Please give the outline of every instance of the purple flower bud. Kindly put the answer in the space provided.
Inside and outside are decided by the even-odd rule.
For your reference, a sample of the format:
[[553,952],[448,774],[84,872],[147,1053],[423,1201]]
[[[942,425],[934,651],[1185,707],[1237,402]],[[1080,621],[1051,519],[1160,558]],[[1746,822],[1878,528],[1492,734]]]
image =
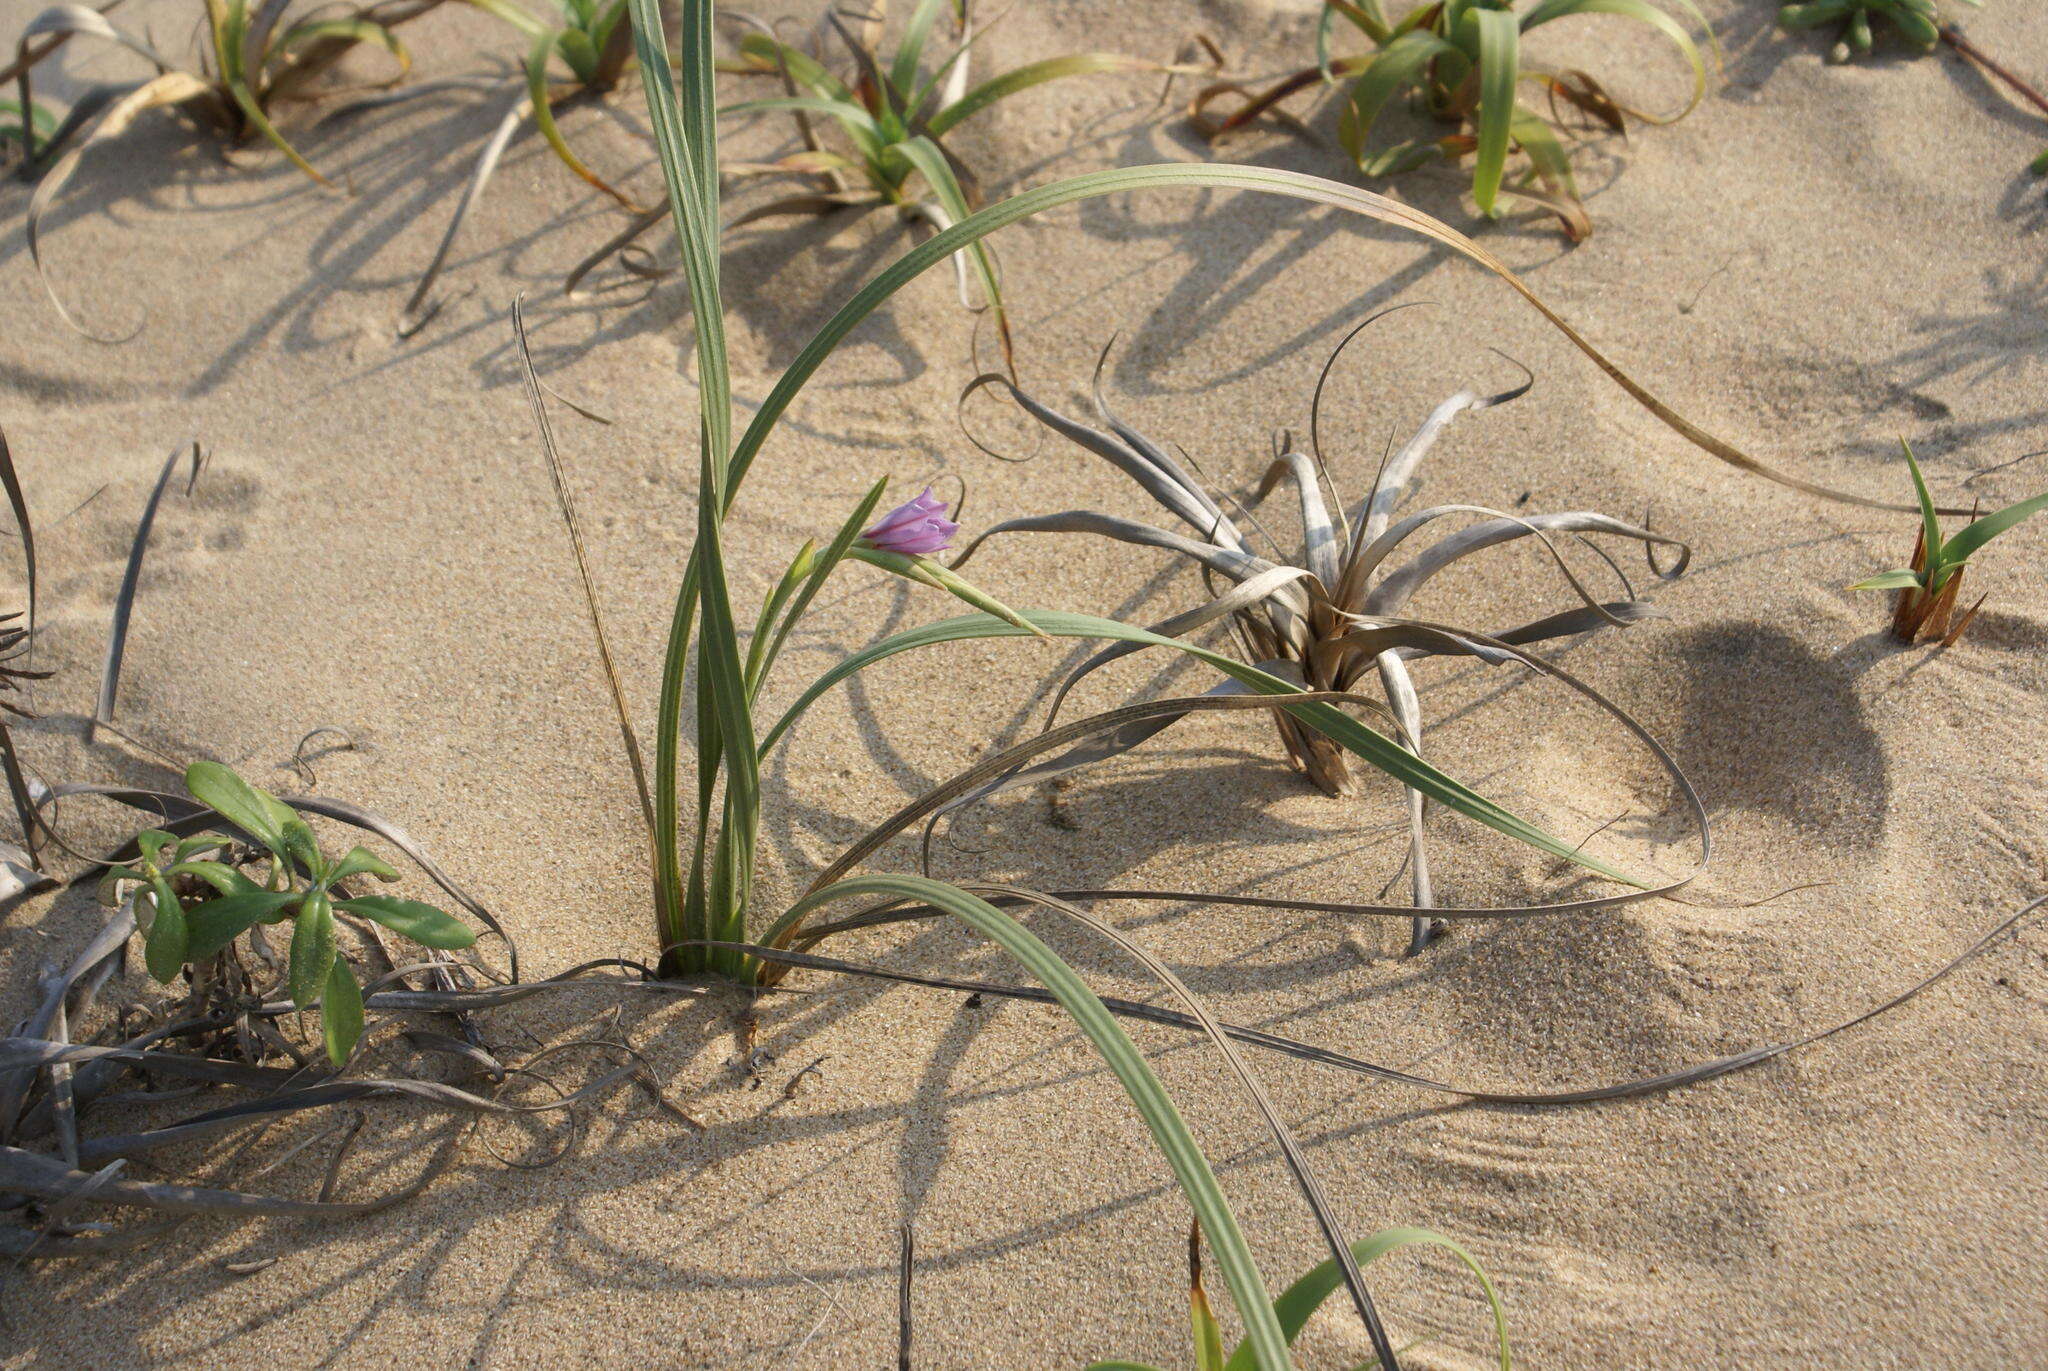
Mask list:
[[950,548],[960,526],[946,518],[947,504],[935,498],[928,486],[919,496],[894,509],[862,534],[862,541],[876,550],[914,556],[921,556]]

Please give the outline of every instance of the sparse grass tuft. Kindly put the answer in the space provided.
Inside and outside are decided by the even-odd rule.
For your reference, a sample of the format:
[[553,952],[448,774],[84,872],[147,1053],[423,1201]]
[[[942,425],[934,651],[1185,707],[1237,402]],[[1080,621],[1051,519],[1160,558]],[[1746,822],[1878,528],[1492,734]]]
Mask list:
[[2048,507],[2048,492],[2029,498],[1972,521],[1951,537],[1943,538],[1938,513],[1911,447],[1902,440],[1901,445],[1922,516],[1912,556],[1908,565],[1853,584],[1850,590],[1892,590],[1896,596],[1891,632],[1899,641],[1909,644],[1936,638],[1946,647],[1959,639],[1984,602],[1982,597],[1957,620],[1954,612],[1969,560],[1991,540]]
[[[1567,108],[1609,131],[1624,132],[1628,117],[1655,124],[1675,122],[1696,107],[1706,88],[1706,64],[1686,28],[1651,0],[1543,0],[1517,15],[1512,0],[1429,0],[1390,20],[1381,0],[1326,0],[1317,32],[1317,62],[1258,92],[1231,80],[1201,90],[1189,110],[1194,123],[1212,140],[1247,124],[1301,91],[1318,88],[1339,93],[1339,140],[1359,171],[1370,178],[1398,175],[1434,161],[1473,161],[1472,194],[1480,213],[1497,218],[1504,197],[1524,199],[1554,212],[1571,241],[1583,240],[1591,231],[1563,133]],[[1672,115],[1655,115],[1623,105],[1593,74],[1578,70],[1551,71],[1523,64],[1523,37],[1547,23],[1577,15],[1607,15],[1647,25],[1669,39],[1693,70],[1690,100]],[[1389,105],[1404,95],[1414,111],[1452,131],[1374,148],[1370,137]],[[1371,46],[1366,52],[1334,57],[1332,35],[1339,20]],[[1673,0],[1674,6],[1705,29],[1708,25],[1691,0]],[[1540,110],[1520,99],[1525,83],[1542,93],[1548,104]],[[1209,107],[1228,95],[1241,103],[1220,118]],[[1509,158],[1518,151],[1524,160],[1510,173]]]
[[104,13],[78,4],[59,4],[42,11],[22,30],[17,58],[8,70],[20,87],[16,106],[33,109],[32,70],[71,38],[84,37],[117,44],[147,59],[157,70],[153,78],[126,86],[102,86],[88,93],[35,150],[30,163],[53,156],[75,135],[78,142],[45,171],[26,212],[25,231],[30,253],[51,300],[68,325],[89,336],[64,307],[42,266],[37,230],[42,217],[92,146],[124,133],[147,110],[174,109],[234,146],[260,136],[322,187],[332,184],[280,132],[272,116],[280,104],[324,98],[338,93],[319,84],[344,57],[364,46],[387,53],[395,70],[373,90],[397,84],[410,68],[410,56],[394,29],[440,4],[442,0],[380,0],[376,3],[293,8],[292,0],[278,0],[252,7],[249,0],[207,0],[203,10],[203,52],[198,71],[181,70],[144,38],[116,25]]

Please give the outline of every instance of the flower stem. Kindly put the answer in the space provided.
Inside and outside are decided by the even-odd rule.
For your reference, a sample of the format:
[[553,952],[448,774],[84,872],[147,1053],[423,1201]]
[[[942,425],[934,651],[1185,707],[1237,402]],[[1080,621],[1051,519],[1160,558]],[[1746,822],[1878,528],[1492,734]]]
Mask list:
[[2033,86],[1985,52],[1966,37],[1955,24],[1944,24],[1939,31],[1939,37],[1960,55],[2004,83],[2009,89],[2032,105],[2045,116],[2048,116],[2048,98]]

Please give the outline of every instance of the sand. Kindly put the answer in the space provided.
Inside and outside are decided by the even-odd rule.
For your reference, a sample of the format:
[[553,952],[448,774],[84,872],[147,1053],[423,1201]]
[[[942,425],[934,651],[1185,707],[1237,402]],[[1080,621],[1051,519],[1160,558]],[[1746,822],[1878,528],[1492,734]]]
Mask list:
[[[519,932],[529,976],[651,947],[652,920],[633,800],[517,369],[506,311],[522,291],[549,384],[614,421],[561,432],[631,699],[644,727],[694,511],[693,401],[683,288],[626,284],[566,302],[558,280],[619,218],[531,139],[517,146],[453,257],[442,314],[408,342],[391,325],[507,96],[470,90],[303,135],[305,151],[355,194],[323,196],[272,155],[236,159],[161,118],[91,159],[48,222],[46,255],[74,309],[135,341],[106,348],[66,333],[44,303],[18,231],[27,192],[0,189],[3,419],[42,531],[46,682],[22,745],[46,777],[165,784],[170,762],[216,756],[286,790],[299,737],[328,724],[361,743],[317,762],[318,788],[394,815]],[[1716,859],[1691,896],[1577,921],[1470,924],[1418,962],[1399,960],[1394,927],[1183,903],[1112,911],[1226,1016],[1455,1081],[1538,1089],[1625,1079],[1779,1039],[1880,1002],[1954,954],[2048,881],[2047,520],[2000,540],[1971,576],[1989,604],[1959,647],[1903,652],[1882,636],[1883,599],[1841,588],[1906,556],[1910,519],[1816,502],[1727,469],[1660,428],[1492,279],[1394,231],[1254,196],[1168,194],[1064,210],[1001,241],[1028,381],[1065,402],[1115,332],[1108,386],[1129,417],[1231,485],[1257,478],[1274,427],[1301,427],[1324,354],[1366,309],[1416,299],[1339,373],[1325,434],[1339,481],[1364,485],[1384,443],[1457,386],[1513,379],[1498,347],[1538,374],[1528,398],[1456,425],[1424,472],[1426,499],[1644,515],[1698,548],[1690,574],[1654,593],[1665,618],[1571,647],[1564,660],[1666,739],[1714,813]],[[628,1031],[705,1132],[617,1096],[552,1169],[510,1169],[478,1146],[425,1198],[359,1222],[190,1223],[132,1259],[10,1268],[0,1280],[0,1365],[880,1366],[893,1357],[896,1232],[914,1221],[919,1368],[1070,1366],[1114,1355],[1185,1367],[1184,1204],[1115,1084],[1056,1010],[810,976],[762,1011],[758,1089],[737,1063],[740,999],[716,990],[657,1006],[589,994],[487,1017],[503,1050]],[[1556,1111],[1473,1107],[1269,1057],[1256,1063],[1354,1231],[1424,1224],[1466,1243],[1499,1281],[1523,1367],[2022,1367],[2045,1355],[2048,936],[2030,926],[1903,1010],[1789,1060],[1664,1097]],[[1480,225],[1448,173],[1409,177],[1402,195],[1470,230],[1685,415],[1809,479],[1902,498],[1901,435],[1942,490],[1999,504],[2040,488],[2041,460],[1961,482],[2042,446],[2042,189],[2023,173],[2044,131],[1951,58],[1825,66],[1820,42],[1772,33],[1769,5],[1716,0],[1729,77],[1685,123],[1594,143],[1579,161],[1597,234],[1570,251],[1535,217]],[[939,853],[942,874],[1369,899],[1399,864],[1396,796],[1329,801],[1288,773],[1263,722],[1194,720],[1118,767],[969,814]],[[954,426],[971,330],[942,273],[913,287],[825,369],[761,461],[730,534],[749,601],[876,476],[969,482],[968,524],[1074,506],[1147,513],[1116,472],[1052,442],[1021,466],[980,456]],[[896,660],[815,710],[770,773],[766,907],[889,809],[1033,724],[1068,653],[1000,643]],[[1687,836],[1639,748],[1555,690],[1455,666],[1424,674],[1431,755],[1565,833],[1635,815],[1600,838],[1604,854],[1679,870]],[[877,217],[744,229],[727,257],[737,392],[754,401],[834,302],[906,244],[904,228]],[[1000,107],[958,142],[998,189],[1112,164],[1203,155],[1148,82],[1104,78],[1047,88]],[[1318,1259],[1318,1239],[1273,1150],[1212,1053],[1165,1029],[1134,1030],[1195,1124],[1276,1287]],[[1005,65],[1086,44],[1164,56],[1197,24],[1254,73],[1297,63],[1312,29],[1308,1],[1019,5],[1002,30]],[[1200,589],[1157,555],[1083,539],[1016,537],[977,559],[977,580],[1012,601],[1154,620]],[[1487,1365],[1482,1302],[1448,1261],[1395,1257],[1371,1273],[1414,1368]],[[212,456],[195,488],[166,499],[139,599],[118,716],[136,743],[84,735],[133,521],[168,451],[197,438]],[[822,605],[775,685],[777,699],[878,632],[952,612],[856,569]],[[1433,584],[1418,610],[1486,628],[1569,601],[1532,552],[1512,549]],[[1547,866],[1444,817],[1432,823],[1445,898],[1505,902],[1557,884]],[[7,1014],[18,1014],[37,967],[82,945],[98,915],[75,893],[0,917]],[[516,44],[453,5],[408,30],[422,76],[511,76]],[[1658,108],[1684,91],[1653,39],[1588,23],[1549,42]],[[1012,974],[964,933],[927,929],[861,935],[847,954],[947,975]],[[570,118],[583,153],[644,196],[658,184],[632,96]],[[440,1125],[376,1108],[346,1188],[373,1194]],[[2022,68],[2048,35],[2048,16],[1999,0],[1970,29]],[[1232,156],[1341,175],[1340,155],[1269,129],[1226,148]],[[1355,1365],[1361,1333],[1334,1305],[1302,1341],[1305,1368]],[[1105,992],[1154,993],[1113,953],[1041,924]],[[1141,661],[1092,687],[1098,703],[1197,674]],[[219,1151],[137,1159],[134,1175],[218,1176]],[[67,830],[85,847],[117,836],[119,814],[75,810]],[[80,43],[62,68],[76,82],[132,70]],[[261,1183],[303,1194],[319,1168],[305,1158]],[[169,38],[185,9],[132,4]]]

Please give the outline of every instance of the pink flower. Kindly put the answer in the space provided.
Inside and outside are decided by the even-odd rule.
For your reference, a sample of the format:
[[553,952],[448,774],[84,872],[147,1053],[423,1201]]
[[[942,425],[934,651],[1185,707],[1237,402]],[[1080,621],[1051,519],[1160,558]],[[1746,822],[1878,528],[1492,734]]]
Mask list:
[[862,534],[862,542],[876,550],[914,556],[921,556],[950,548],[960,526],[946,518],[947,504],[935,498],[928,486],[919,496],[891,511]]

